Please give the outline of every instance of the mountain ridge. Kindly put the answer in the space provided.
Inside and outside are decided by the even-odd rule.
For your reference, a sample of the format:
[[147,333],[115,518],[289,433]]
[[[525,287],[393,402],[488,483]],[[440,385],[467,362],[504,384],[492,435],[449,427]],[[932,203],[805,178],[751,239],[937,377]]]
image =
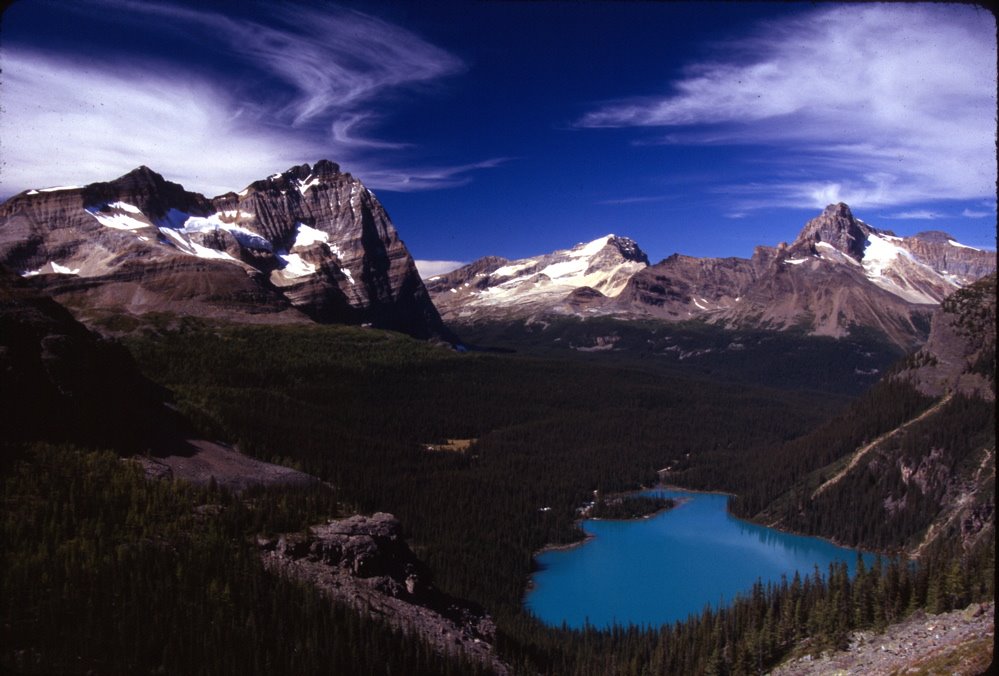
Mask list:
[[904,238],[856,219],[847,205],[838,202],[807,222],[793,243],[756,247],[751,258],[699,258],[676,253],[652,265],[636,256],[631,267],[614,270],[616,277],[594,275],[584,283],[578,278],[560,286],[549,279],[527,276],[523,272],[537,273],[537,262],[566,265],[574,252],[599,250],[613,235],[567,249],[513,261],[487,257],[449,273],[428,279],[428,289],[446,321],[455,324],[508,320],[537,321],[546,315],[611,316],[625,319],[702,320],[732,328],[806,329],[812,334],[842,337],[857,327],[872,328],[903,349],[913,349],[926,339],[931,311],[945,296],[995,269],[995,254],[960,244],[944,231],[931,231]]

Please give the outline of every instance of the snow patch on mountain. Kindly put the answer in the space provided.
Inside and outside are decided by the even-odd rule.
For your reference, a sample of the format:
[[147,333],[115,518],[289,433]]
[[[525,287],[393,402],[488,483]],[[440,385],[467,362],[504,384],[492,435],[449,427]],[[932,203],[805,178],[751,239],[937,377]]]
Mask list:
[[[501,266],[492,272],[491,275],[496,278],[503,277],[508,277],[516,274],[521,271],[537,264],[535,260],[527,260],[518,264]],[[478,273],[481,275],[485,273]]]
[[39,189],[34,189],[27,191],[26,195],[35,195],[41,193],[55,192],[59,191],[76,190],[80,189],[80,186],[56,186],[54,187],[45,188]]
[[[167,213],[159,222],[160,229],[166,228],[174,231],[179,234],[188,235],[196,233],[205,233],[221,230],[230,233],[239,243],[247,248],[266,251],[272,251],[272,246],[269,241],[258,233],[246,227],[232,222],[239,218],[252,218],[252,214],[237,210],[218,212],[205,216],[193,216],[177,209],[170,209]],[[192,244],[187,236],[188,243]]]
[[118,201],[101,205],[85,207],[86,212],[96,219],[103,226],[118,230],[135,230],[147,228],[152,225],[144,216],[137,206]]
[[302,277],[311,275],[317,271],[317,266],[306,261],[298,254],[290,253],[278,253],[277,256],[284,264],[282,271],[286,277]]
[[312,244],[317,243],[329,244],[329,234],[325,232],[309,226],[306,224],[299,222],[296,228],[296,238],[292,247],[306,247]]
[[305,180],[297,181],[297,185],[300,193],[304,196],[309,189],[321,183],[321,179],[319,177],[309,176]]
[[882,237],[872,232],[868,237],[865,247],[862,263],[868,277],[874,281],[881,277],[886,269],[900,256],[908,253],[893,243],[886,237]]
[[953,284],[939,273],[915,258],[911,252],[898,244],[905,241],[901,238],[882,234],[872,231],[868,236],[864,251],[862,263],[866,276],[876,285],[910,302],[921,304],[935,304],[940,300],[927,292],[926,285],[931,281],[939,285],[941,281]]
[[166,241],[170,243],[181,252],[201,258],[234,262],[239,262],[226,252],[206,247],[190,240],[182,235],[181,232],[168,227],[160,227],[158,231],[167,238]]
[[78,275],[81,269],[77,268],[73,269],[62,265],[50,260],[47,264],[35,270],[25,271],[20,273],[20,277],[31,277],[43,274],[49,274]]

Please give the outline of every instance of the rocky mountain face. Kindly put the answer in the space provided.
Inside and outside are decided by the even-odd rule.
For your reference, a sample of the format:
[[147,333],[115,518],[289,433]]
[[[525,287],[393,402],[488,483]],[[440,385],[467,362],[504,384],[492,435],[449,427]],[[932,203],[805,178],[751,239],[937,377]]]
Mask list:
[[512,260],[496,257],[482,258],[453,272],[427,279],[427,287],[442,316],[449,322],[461,322],[498,319],[526,319],[548,313],[565,314],[583,313],[603,306],[607,300],[620,294],[634,274],[648,265],[648,258],[635,242],[627,238],[609,235],[590,242],[579,244],[572,248],[525,259]]
[[633,241],[612,236],[552,254],[516,261],[488,258],[428,281],[428,288],[446,321],[460,324],[510,319],[527,320],[545,315],[606,315],[625,319],[704,320],[731,328],[804,329],[815,335],[841,337],[860,327],[878,332],[903,349],[908,350],[924,342],[933,308],[949,293],[995,270],[996,254],[961,245],[944,232],[928,232],[902,238],[855,218],[846,204],[834,204],[806,224],[793,243],[758,247],[751,258],[698,258],[676,254],[652,266]]
[[991,400],[995,399],[995,358],[997,279],[994,273],[957,291],[945,299],[933,315],[929,337],[925,345],[907,360],[904,367],[895,377],[910,382],[921,392],[934,398],[954,393]]
[[325,159],[310,167],[307,163],[254,182],[242,190],[209,199],[168,180],[144,166],[108,183],[25,191],[0,205],[0,260],[72,308],[140,314],[153,311],[238,318],[242,321],[366,323],[426,338],[448,334],[420,279],[410,255],[377,198],[356,179]]

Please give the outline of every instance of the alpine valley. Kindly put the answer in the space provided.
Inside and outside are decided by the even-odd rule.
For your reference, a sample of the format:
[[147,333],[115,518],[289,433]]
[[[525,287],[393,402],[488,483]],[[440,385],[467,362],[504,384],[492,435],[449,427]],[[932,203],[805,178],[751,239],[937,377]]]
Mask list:
[[[991,661],[995,586],[995,253],[967,247],[942,231],[901,237],[858,220],[846,204],[834,204],[806,223],[793,243],[757,247],[751,259],[676,256],[652,264],[637,242],[616,235],[515,261],[490,256],[424,282],[392,222],[372,192],[332,162],[321,159],[207,199],[143,166],[107,183],[27,190],[0,204],[0,465],[4,502],[0,527],[0,669],[11,673],[744,674],[844,660],[883,633],[960,623],[963,629],[904,649],[882,640],[881,658],[864,656],[861,672],[980,673]],[[729,493],[729,512],[762,525],[821,537],[880,555],[850,576],[845,565],[755,586],[727,607],[712,606],[673,625],[603,629],[546,626],[522,605],[539,549],[582,541],[581,516],[636,517],[677,505],[634,498],[631,491],[660,484]]]

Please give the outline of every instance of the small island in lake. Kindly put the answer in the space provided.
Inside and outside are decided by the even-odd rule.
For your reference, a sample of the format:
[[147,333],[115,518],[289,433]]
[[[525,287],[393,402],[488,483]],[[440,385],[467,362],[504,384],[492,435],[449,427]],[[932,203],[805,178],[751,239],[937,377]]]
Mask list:
[[599,498],[584,511],[585,518],[612,520],[625,520],[646,517],[675,507],[677,503],[674,499],[657,496],[637,495],[625,495],[605,498]]

